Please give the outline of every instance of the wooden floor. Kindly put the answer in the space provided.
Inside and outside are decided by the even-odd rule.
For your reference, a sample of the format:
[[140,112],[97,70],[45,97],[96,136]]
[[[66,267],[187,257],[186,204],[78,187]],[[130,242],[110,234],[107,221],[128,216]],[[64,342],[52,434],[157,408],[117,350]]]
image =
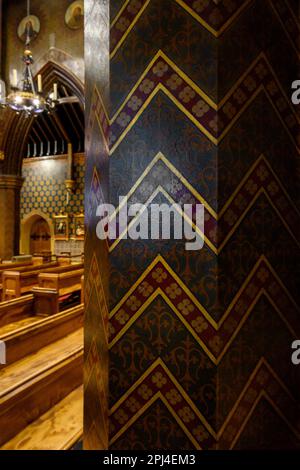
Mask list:
[[82,437],[83,431],[83,388],[79,387],[38,419],[35,421],[4,445],[0,450],[65,450],[69,449]]
[[82,389],[83,377],[83,305],[49,317],[29,317],[4,326],[0,330],[0,339],[6,340],[9,360],[7,365],[0,368],[0,450],[60,450],[69,449],[82,437],[83,429],[83,393]]

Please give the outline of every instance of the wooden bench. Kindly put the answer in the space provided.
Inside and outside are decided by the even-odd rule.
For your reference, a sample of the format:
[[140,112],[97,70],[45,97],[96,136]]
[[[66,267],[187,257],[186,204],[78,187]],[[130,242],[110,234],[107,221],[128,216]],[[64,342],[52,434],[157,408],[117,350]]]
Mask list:
[[41,273],[39,276],[39,286],[31,289],[35,296],[36,310],[45,312],[50,315],[69,307],[72,305],[80,303],[82,298],[82,278],[84,270],[82,269],[75,270],[63,273]]
[[[79,269],[83,269],[84,267],[83,263],[75,263],[77,264],[73,264],[65,265],[61,266],[61,265],[56,267],[47,269],[47,273],[54,273],[59,274],[77,270]],[[43,274],[44,271],[40,273]]]
[[1,263],[0,264],[0,271],[4,271],[5,270],[32,266],[41,265],[43,264],[43,259],[39,257],[37,258],[33,257],[31,260],[16,262],[5,261]]
[[[27,325],[1,335],[0,331],[0,340],[4,341],[6,346],[6,356],[7,364],[11,364],[16,361],[21,359],[29,354],[31,354],[54,341],[56,341],[62,338],[83,326],[83,305],[79,305],[60,313],[45,317],[34,312],[35,305],[34,300],[34,296],[30,295],[22,298],[22,302],[17,298],[18,302],[14,301],[7,302],[11,309],[17,307],[12,305],[18,303],[23,305],[24,309],[29,311],[36,316],[36,321]],[[1,311],[1,303],[0,308]]]
[[20,270],[33,269],[37,265],[42,265],[44,259],[40,258],[32,257],[30,261],[16,262],[4,262],[0,264],[0,295],[2,299],[2,275],[4,271],[11,270],[16,270],[16,269]]
[[65,271],[60,273],[58,272],[52,272],[48,271],[47,273],[43,272],[44,273],[39,274],[38,279],[39,283],[39,287],[54,289],[58,291],[61,296],[69,293],[74,291],[74,286],[77,290],[81,290],[81,278],[83,274],[84,270],[82,269],[72,269],[74,270]]
[[0,327],[13,323],[33,315],[34,311],[34,295],[28,295],[27,296],[21,297],[17,299],[13,299],[13,300],[0,303]]
[[35,266],[33,267],[29,267],[21,268],[17,271],[13,271],[7,270],[2,273],[2,291],[3,289],[2,298],[3,301],[13,299],[30,292],[32,288],[38,284],[38,277],[41,272],[63,272],[68,269],[70,265],[68,260],[61,260],[58,262],[53,262]]
[[[35,315],[44,316],[54,315],[64,310],[64,305],[60,290],[38,287],[32,288],[32,293],[11,300],[5,301],[0,303],[0,328],[9,324],[17,322],[24,319]],[[78,276],[82,277],[82,270],[80,270],[81,275],[76,273],[71,283],[69,280],[68,292],[71,294],[78,291]],[[77,305],[81,303],[80,296],[78,294],[78,300],[75,304]]]

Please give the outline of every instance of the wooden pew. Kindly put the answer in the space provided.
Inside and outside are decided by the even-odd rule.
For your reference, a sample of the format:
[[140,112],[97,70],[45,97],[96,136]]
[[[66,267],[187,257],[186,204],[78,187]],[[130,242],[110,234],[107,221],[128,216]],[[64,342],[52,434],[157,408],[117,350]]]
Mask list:
[[12,263],[3,265],[4,266],[2,271],[0,267],[0,275],[1,275],[6,271],[15,271],[22,272],[37,271],[41,271],[42,269],[57,268],[70,265],[70,260],[68,259],[61,259],[58,261],[53,261],[49,263],[43,263],[41,258],[40,260],[39,258],[39,263],[31,264],[20,264],[22,265]]
[[[9,324],[34,316],[46,316],[58,314],[63,309],[63,305],[61,301],[62,290],[52,289],[40,287],[34,287],[31,294],[25,295],[11,300],[5,301],[0,303],[0,328]],[[69,272],[70,278],[65,280],[63,277],[60,281],[61,286],[65,282],[69,284],[67,288],[68,293],[71,294],[81,289],[81,282],[77,283],[79,278],[81,280],[83,270],[76,271]],[[80,304],[80,300],[76,303]]]
[[23,262],[30,261],[32,260],[32,256],[38,256],[36,255],[27,255],[21,254],[23,255],[16,255],[12,257],[11,261],[14,262],[18,263]]
[[64,305],[72,304],[81,302],[82,294],[81,295],[83,268],[63,273],[41,273],[39,276],[39,287],[33,288],[32,291],[35,294],[36,310],[45,312],[50,315],[59,311],[65,308]]
[[[15,437],[19,440],[18,433],[26,430],[27,426],[49,411],[56,410],[56,405],[66,398],[83,383],[83,330],[82,326],[83,308],[79,307],[63,314],[42,319],[38,318],[36,322],[14,330],[0,333],[0,340],[5,341],[7,364],[1,368],[0,405],[0,448],[6,443],[17,449],[19,445],[9,444],[9,440]],[[53,428],[53,422],[50,417],[48,430]],[[46,433],[41,432],[40,437],[44,442]],[[79,418],[79,430],[82,428],[81,418]],[[76,435],[75,443],[83,432]],[[79,409],[76,408],[75,415],[76,417]],[[27,433],[32,437],[31,429]],[[66,428],[61,432],[65,434]],[[28,442],[27,437],[23,441]],[[74,422],[72,417],[72,427]]]
[[[41,315],[36,315],[36,321],[27,325],[1,335],[0,332],[0,340],[4,341],[6,346],[6,360],[9,365],[16,361],[21,359],[29,354],[35,353],[36,351],[49,344],[62,338],[83,326],[83,305],[79,305],[60,313],[46,317]],[[28,309],[33,313],[35,307],[34,300],[34,295],[23,297],[23,305],[27,305]],[[14,301],[10,301],[12,307]]]
[[22,268],[17,271],[4,271],[2,275],[2,289],[3,287],[2,299],[3,301],[13,299],[30,292],[32,288],[38,284],[38,275],[42,272],[62,272],[69,268],[69,260],[61,260],[58,262],[53,262],[35,266],[30,268],[31,267]]
[[[72,271],[80,269],[83,269],[84,267],[83,263],[76,263],[78,264],[73,264],[60,266],[52,268],[47,269],[47,273],[54,273],[58,274]],[[42,274],[44,271],[40,273]]]
[[43,263],[43,259],[39,257],[32,257],[30,261],[10,262],[7,261],[0,264],[0,296],[2,299],[2,275],[4,271],[9,270],[13,270],[17,269],[20,270],[33,269],[36,265],[40,265]]
[[34,311],[34,295],[28,295],[13,300],[0,303],[0,328],[11,323],[16,322],[23,319],[33,315]]
[[32,266],[41,265],[43,264],[43,259],[39,257],[33,257],[31,261],[15,262],[11,262],[5,261],[1,263],[0,264],[0,272],[3,271],[11,269],[20,268],[24,268]]
[[38,279],[39,283],[39,287],[54,289],[58,291],[61,296],[69,293],[74,291],[74,287],[76,287],[76,290],[81,290],[81,278],[83,274],[83,269],[72,269],[74,270],[65,271],[60,273],[58,272],[52,272],[50,271],[39,274]]

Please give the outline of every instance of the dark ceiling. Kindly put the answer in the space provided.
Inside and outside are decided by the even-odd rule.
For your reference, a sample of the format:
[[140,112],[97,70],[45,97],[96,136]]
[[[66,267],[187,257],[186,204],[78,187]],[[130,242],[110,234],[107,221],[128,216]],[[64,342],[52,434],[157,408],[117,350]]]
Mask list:
[[[44,113],[35,118],[28,137],[28,141],[26,147],[26,155],[23,156],[27,158],[67,153],[67,144],[72,143],[74,152],[84,152],[84,111],[81,103],[76,99],[77,102],[69,102],[58,104],[56,111],[50,114]],[[66,98],[73,96],[71,91],[63,84],[58,84],[58,98]]]

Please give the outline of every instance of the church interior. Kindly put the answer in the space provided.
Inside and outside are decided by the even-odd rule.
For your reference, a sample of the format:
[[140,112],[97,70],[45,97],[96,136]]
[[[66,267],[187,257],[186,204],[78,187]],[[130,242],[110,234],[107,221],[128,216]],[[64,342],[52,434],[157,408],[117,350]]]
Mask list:
[[[299,276],[299,172],[300,114],[290,99],[291,84],[299,71],[300,38],[299,1],[293,0],[0,0],[0,450],[199,450],[300,449],[300,370],[291,362],[291,344],[300,337]],[[97,237],[97,206],[109,202],[116,207],[113,218],[122,210],[121,196],[132,204],[201,204],[204,208],[203,248],[187,252],[184,240],[132,239],[126,236],[135,219],[114,240]],[[187,223],[195,228],[193,214]]]
[[30,71],[41,100],[56,92],[56,107],[37,112],[11,109],[7,104],[0,111],[2,156],[0,182],[2,228],[0,238],[1,275],[0,338],[6,345],[6,366],[0,366],[0,443],[1,449],[69,449],[83,438],[83,336],[84,222],[85,139],[84,96],[84,43],[83,20],[83,2],[75,2],[75,7],[68,2],[55,1],[45,2],[7,1],[1,3],[1,68],[2,90],[17,87],[27,70],[24,61],[31,57]]

